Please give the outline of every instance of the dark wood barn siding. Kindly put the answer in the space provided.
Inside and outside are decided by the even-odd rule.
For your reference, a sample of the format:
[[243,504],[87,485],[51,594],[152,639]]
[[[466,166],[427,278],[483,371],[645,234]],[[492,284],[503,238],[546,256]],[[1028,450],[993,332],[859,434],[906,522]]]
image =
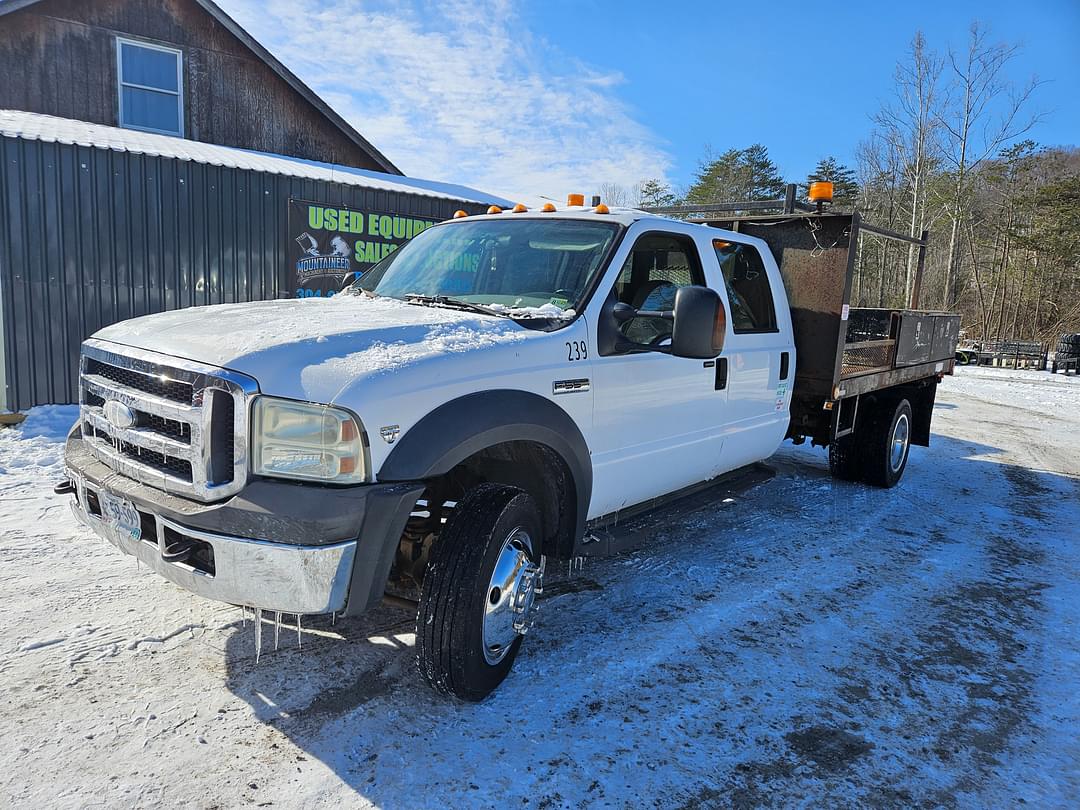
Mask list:
[[114,126],[118,125],[115,36],[142,38],[183,51],[185,137],[195,140],[379,170],[373,159],[193,0],[48,0],[4,16],[0,21],[0,108],[24,110]]

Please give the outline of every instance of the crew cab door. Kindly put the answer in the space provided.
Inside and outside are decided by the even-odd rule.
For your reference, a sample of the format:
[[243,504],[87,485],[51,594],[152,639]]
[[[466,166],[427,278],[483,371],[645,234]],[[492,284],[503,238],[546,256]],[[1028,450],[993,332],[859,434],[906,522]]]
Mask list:
[[718,263],[722,280],[717,289],[723,290],[729,314],[728,335],[724,350],[728,372],[727,387],[728,399],[724,422],[724,467],[731,470],[768,457],[776,450],[786,434],[795,360],[793,337],[787,301],[779,271],[771,255],[762,243],[736,241],[726,237],[712,239],[712,258]]
[[[599,348],[592,359],[593,423],[590,439],[594,476],[589,518],[604,515],[712,477],[721,467],[722,422],[727,391],[717,387],[716,362],[674,357],[668,354],[635,350],[601,354]],[[662,231],[633,226],[591,301],[589,322],[598,330],[603,302],[611,295],[639,310],[672,311],[677,288],[693,284],[715,286],[719,279],[707,277],[701,258],[702,244],[686,229],[674,222]],[[638,343],[662,345],[669,341],[673,322],[665,319],[638,317],[617,327],[627,338]]]

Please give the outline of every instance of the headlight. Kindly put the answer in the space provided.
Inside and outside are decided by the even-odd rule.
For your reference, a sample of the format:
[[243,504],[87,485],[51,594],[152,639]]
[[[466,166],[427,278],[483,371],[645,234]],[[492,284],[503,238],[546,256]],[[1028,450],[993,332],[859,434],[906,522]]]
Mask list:
[[339,483],[360,483],[366,479],[365,456],[359,423],[350,413],[334,407],[261,396],[255,400],[253,411],[253,473],[261,475]]

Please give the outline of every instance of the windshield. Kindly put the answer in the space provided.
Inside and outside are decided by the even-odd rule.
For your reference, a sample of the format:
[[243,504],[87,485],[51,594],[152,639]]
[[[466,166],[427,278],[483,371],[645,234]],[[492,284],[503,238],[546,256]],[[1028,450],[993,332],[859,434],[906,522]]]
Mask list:
[[424,231],[380,262],[353,285],[381,296],[404,298],[412,295],[455,299],[513,315],[559,317],[579,307],[620,227],[614,223],[559,219],[516,219],[505,218],[457,222]]

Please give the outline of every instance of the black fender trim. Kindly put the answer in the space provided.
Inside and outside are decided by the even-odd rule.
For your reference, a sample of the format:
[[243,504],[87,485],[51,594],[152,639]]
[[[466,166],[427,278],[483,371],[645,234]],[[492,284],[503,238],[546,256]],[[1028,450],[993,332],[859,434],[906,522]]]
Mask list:
[[428,479],[444,474],[475,453],[498,444],[515,441],[532,441],[548,447],[562,459],[571,473],[577,499],[575,535],[570,540],[575,544],[584,533],[592,486],[592,465],[589,449],[577,425],[567,413],[551,401],[534,393],[512,390],[490,390],[469,394],[441,405],[423,418],[404,435],[383,464],[378,474],[379,482],[410,481]]
[[357,615],[377,605],[382,599],[403,531],[417,500],[425,488],[422,483],[413,482],[372,488],[366,500],[364,517],[360,530],[350,582],[349,593],[344,615],[349,616]]

